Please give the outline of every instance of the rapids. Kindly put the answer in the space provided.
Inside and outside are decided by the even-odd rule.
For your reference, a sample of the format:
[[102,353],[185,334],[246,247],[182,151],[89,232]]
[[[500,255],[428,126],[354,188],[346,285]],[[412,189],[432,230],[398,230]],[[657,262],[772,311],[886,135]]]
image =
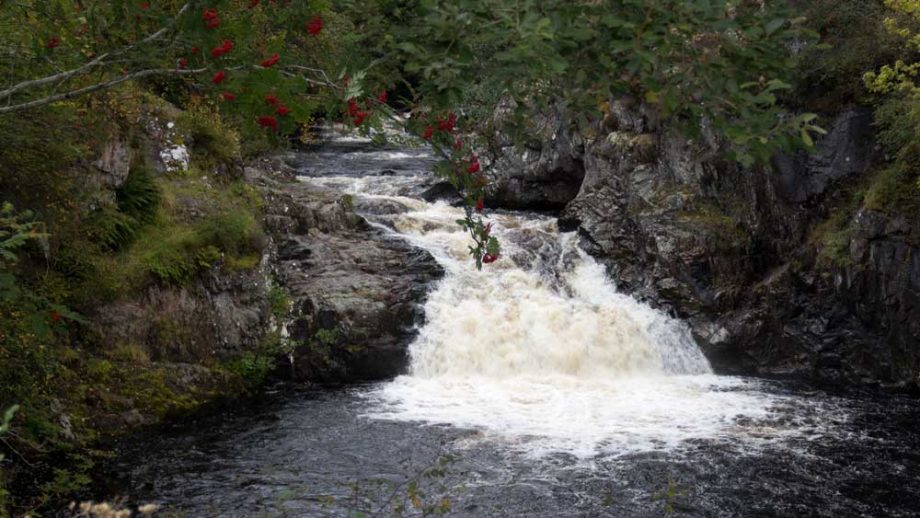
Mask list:
[[918,404],[908,398],[831,394],[798,385],[714,374],[684,324],[619,292],[601,265],[579,248],[576,233],[560,233],[552,216],[502,211],[488,215],[504,248],[500,261],[477,272],[467,253],[468,237],[456,223],[462,211],[445,201],[426,203],[419,195],[432,184],[430,155],[422,148],[375,148],[359,139],[340,138],[316,151],[286,157],[303,174],[300,179],[348,193],[368,221],[430,252],[447,275],[433,286],[425,307],[426,321],[410,348],[411,370],[391,381],[342,390],[267,394],[255,409],[191,424],[148,443],[127,447],[119,466],[126,473],[121,488],[139,501],[154,501],[189,516],[385,516],[418,513],[416,505],[448,505],[450,516],[709,516],[874,515],[911,516],[920,511],[920,441],[908,425],[920,416]]

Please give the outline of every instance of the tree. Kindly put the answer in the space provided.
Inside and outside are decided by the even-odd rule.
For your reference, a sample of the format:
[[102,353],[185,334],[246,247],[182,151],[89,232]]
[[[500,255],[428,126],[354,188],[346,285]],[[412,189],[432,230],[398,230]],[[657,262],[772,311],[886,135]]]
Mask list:
[[[904,94],[920,96],[920,88],[917,84],[917,79],[920,74],[920,62],[913,62],[909,63],[899,59],[894,65],[884,65],[879,72],[867,72],[864,78],[869,90],[875,93],[886,94],[898,92]],[[920,0],[885,0],[885,5],[892,11],[892,15],[885,20],[886,28],[892,33],[903,38],[910,52],[920,52],[920,32],[917,28],[920,24]]]
[[[584,126],[612,96],[630,95],[643,99],[694,138],[710,130],[730,142],[733,156],[746,165],[768,157],[777,147],[813,146],[811,134],[821,132],[809,114],[795,116],[783,112],[776,95],[789,87],[796,52],[791,51],[807,34],[781,3],[731,0],[347,0],[337,2],[274,0],[160,1],[26,0],[1,3],[0,24],[7,28],[0,37],[0,48],[10,57],[5,66],[8,85],[0,90],[0,114],[32,109],[108,89],[129,81],[168,81],[181,90],[216,101],[225,115],[241,126],[260,128],[271,136],[290,134],[319,112],[329,118],[342,118],[366,133],[388,121],[397,122],[431,144],[444,160],[438,171],[462,193],[469,205],[462,223],[473,239],[471,251],[479,266],[497,259],[499,246],[480,216],[485,180],[473,142],[460,137],[472,127],[460,117],[471,102],[494,108],[501,100],[515,99],[520,120],[529,106],[562,101]],[[395,116],[391,103],[412,114],[408,121]],[[488,98],[470,98],[475,91],[492,91]]]
[[868,89],[879,97],[880,104],[876,112],[876,123],[880,126],[879,139],[882,144],[894,157],[894,169],[920,183],[916,173],[920,167],[920,105],[920,62],[914,59],[920,48],[920,0],[885,0],[885,5],[891,10],[891,15],[885,19],[885,28],[905,42],[904,59],[897,60],[894,64],[882,66],[878,72],[870,71],[865,74],[864,81]]

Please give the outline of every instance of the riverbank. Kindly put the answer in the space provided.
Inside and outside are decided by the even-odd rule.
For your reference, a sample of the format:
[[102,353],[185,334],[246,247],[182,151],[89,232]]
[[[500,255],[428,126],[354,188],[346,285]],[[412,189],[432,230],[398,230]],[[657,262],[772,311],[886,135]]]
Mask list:
[[[366,225],[343,194],[301,184],[281,160],[258,159],[245,163],[227,149],[239,138],[216,119],[189,124],[189,116],[161,103],[143,106],[145,121],[142,133],[115,134],[101,159],[68,173],[65,183],[94,203],[62,215],[47,214],[51,259],[44,272],[39,261],[22,269],[26,282],[35,283],[43,296],[68,305],[68,313],[45,315],[53,325],[41,356],[27,356],[33,345],[15,341],[5,345],[4,388],[0,404],[18,403],[20,408],[4,446],[5,459],[0,480],[0,507],[7,513],[41,512],[93,496],[93,475],[110,454],[111,441],[132,432],[183,419],[209,408],[223,409],[252,396],[269,380],[290,379],[305,383],[332,384],[393,376],[405,367],[405,345],[411,337],[428,284],[441,273],[429,256]],[[19,200],[27,207],[27,189]],[[15,332],[0,339],[19,339]],[[45,372],[51,381],[34,377]]]

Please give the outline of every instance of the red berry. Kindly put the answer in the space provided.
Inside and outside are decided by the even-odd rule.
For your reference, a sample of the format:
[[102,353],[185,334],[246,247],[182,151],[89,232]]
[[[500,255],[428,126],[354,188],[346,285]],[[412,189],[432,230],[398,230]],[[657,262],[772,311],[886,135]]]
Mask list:
[[323,27],[323,19],[319,16],[314,16],[306,25],[307,32],[311,35],[318,35],[322,31]]
[[498,260],[499,256],[498,254],[492,255],[494,254],[487,253],[485,254],[484,254],[482,258],[482,262],[485,264],[489,264],[493,263]]
[[236,99],[236,95],[231,92],[225,91],[220,94],[222,99],[225,101],[232,101]]
[[221,70],[214,74],[212,78],[212,82],[216,85],[221,83],[225,80],[227,76],[225,71]]
[[273,66],[278,63],[280,59],[280,55],[278,53],[274,53],[270,58],[264,60],[259,64],[264,68],[268,68]]
[[233,44],[231,40],[223,40],[221,44],[217,47],[211,50],[212,57],[216,59],[229,52],[233,49]]
[[430,126],[426,127],[422,136],[423,140],[431,140],[435,132],[434,127]]
[[478,157],[473,156],[467,169],[467,173],[474,174],[480,172],[481,168],[480,163]]
[[278,126],[278,120],[271,116],[261,116],[257,118],[257,123],[261,126],[267,128],[271,128],[272,130],[277,132]]
[[349,116],[355,117],[358,113],[360,111],[360,107],[355,99],[350,99],[348,102],[347,112]]
[[53,37],[48,41],[47,46],[47,48],[52,49],[57,48],[60,44],[60,39],[57,37]]

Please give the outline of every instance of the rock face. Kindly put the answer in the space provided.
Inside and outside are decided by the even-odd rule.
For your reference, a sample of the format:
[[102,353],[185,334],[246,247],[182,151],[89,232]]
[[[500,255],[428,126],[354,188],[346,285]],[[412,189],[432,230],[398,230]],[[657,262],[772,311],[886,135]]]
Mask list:
[[296,346],[293,356],[295,378],[327,382],[377,380],[403,373],[408,361],[407,346],[423,316],[422,306],[431,282],[444,274],[435,260],[427,253],[372,227],[352,210],[350,198],[297,181],[290,170],[280,162],[268,162],[246,170],[247,178],[258,186],[266,197],[268,230],[279,247],[273,262],[276,279],[289,293],[293,302],[292,321],[285,328]]
[[270,274],[266,255],[259,267],[253,270],[230,273],[216,267],[201,279],[190,286],[182,288],[151,286],[140,297],[114,303],[100,308],[93,319],[93,325],[103,344],[112,350],[123,344],[141,345],[153,361],[195,363],[208,359],[225,360],[238,357],[244,352],[257,350],[270,322],[271,317],[268,290]]
[[[713,139],[693,144],[660,123],[654,113],[638,103],[622,100],[611,104],[610,112],[597,127],[597,134],[585,139],[583,155],[572,159],[582,163],[585,171],[576,196],[564,207],[560,227],[580,230],[585,248],[607,265],[621,288],[686,320],[717,371],[747,373],[901,386],[920,385],[920,261],[917,248],[909,242],[910,222],[890,219],[876,212],[861,210],[853,220],[847,260],[834,266],[820,260],[822,249],[810,239],[840,190],[878,163],[868,109],[849,108],[834,119],[816,152],[776,158],[772,169],[745,170],[721,158]],[[531,189],[548,188],[544,174],[518,165],[517,173],[497,172],[504,177],[534,175],[538,182],[517,181]],[[557,181],[577,182],[558,171],[548,174]]]
[[[492,206],[520,209],[553,210],[562,208],[575,197],[584,174],[582,159],[583,153],[581,137],[569,127],[562,111],[553,111],[534,117],[531,122],[533,126],[529,131],[533,138],[524,144],[516,144],[506,135],[497,130],[490,138],[490,156],[491,166],[488,170],[489,185],[486,196],[486,203]],[[499,113],[496,117],[496,127],[500,127],[503,116]]]

